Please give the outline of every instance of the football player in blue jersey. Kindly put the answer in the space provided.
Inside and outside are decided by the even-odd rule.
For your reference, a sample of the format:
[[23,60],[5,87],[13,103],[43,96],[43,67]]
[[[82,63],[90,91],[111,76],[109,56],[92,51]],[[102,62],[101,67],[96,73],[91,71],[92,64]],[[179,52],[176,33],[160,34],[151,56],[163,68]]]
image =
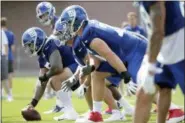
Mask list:
[[[102,105],[102,101],[104,97],[105,78],[110,77],[117,77],[124,80],[125,83],[128,83],[130,81],[130,77],[132,77],[133,81],[136,82],[136,77],[145,53],[147,41],[144,37],[135,33],[110,26],[106,24],[99,22],[95,20],[89,20],[86,12],[81,6],[75,5],[66,8],[63,12],[60,18],[61,22],[66,26],[62,26],[68,28],[62,32],[65,35],[71,35],[75,36],[73,43],[73,51],[75,56],[78,63],[82,65],[86,65],[86,67],[84,68],[89,70],[81,70],[82,75],[89,75],[90,73],[91,79],[92,90],[93,106],[93,110],[90,115],[89,118],[90,121],[98,122],[102,121],[101,109]],[[83,50],[83,46],[88,51],[90,55],[87,55]],[[85,64],[84,60],[89,59],[90,65]],[[124,62],[128,62],[128,71],[123,63]],[[67,84],[65,81],[63,85],[65,91]]]
[[[39,22],[44,26],[51,26],[49,27],[53,30],[55,23],[56,22],[58,18],[55,14],[56,12],[55,7],[49,2],[41,2],[37,5],[36,10],[36,16]],[[50,110],[48,111],[43,112],[46,114],[57,112],[61,112],[63,108],[62,103],[62,101],[61,103],[57,96],[56,95],[56,105]],[[43,96],[47,99],[52,98],[54,95],[55,97],[55,93],[51,87],[49,83],[46,88],[45,95]]]
[[[108,89],[106,87],[105,91],[104,100],[107,105],[114,109],[111,116],[110,118],[106,119],[106,121],[115,121],[122,120],[124,119],[124,115],[123,115],[119,112],[117,108],[117,104],[115,103],[116,99],[120,105],[121,106],[125,109],[125,114],[132,115],[133,113],[133,107],[119,94],[112,93],[115,99],[115,100],[113,98],[111,93],[109,90],[109,88],[112,92],[112,89],[116,89],[117,86],[119,86],[119,82],[122,80],[118,77],[107,77],[105,81],[107,85]],[[68,40],[71,38],[65,38],[71,36],[63,35],[67,28],[66,23],[64,23],[59,20],[58,20],[55,25],[55,27],[54,34],[59,37],[64,38],[67,42],[67,39],[70,45],[73,41],[73,51],[74,57],[77,63],[80,65],[83,72],[81,73],[90,73],[91,69],[91,65],[90,67],[89,64],[86,64],[87,66],[83,66],[85,65],[84,60],[84,56],[85,58],[88,53],[87,48],[80,43],[82,42],[77,41],[77,43],[72,40]],[[88,77],[84,79],[80,79],[81,81],[79,82],[82,82],[80,87],[79,87],[77,91],[77,95],[80,99],[81,98],[84,96],[85,96],[88,104],[91,111],[93,110],[92,103],[90,79],[89,76]],[[68,88],[68,87],[74,84],[69,84],[68,86],[68,83],[73,83],[69,81],[71,80],[67,80],[64,82],[66,86],[63,86],[64,91],[70,90]],[[85,113],[85,119],[84,117],[77,120],[76,122],[83,122],[81,121],[87,122],[87,115],[89,115],[89,112]],[[76,73],[80,74],[82,74],[77,71]],[[117,109],[115,111],[114,107],[115,108]],[[87,69],[83,69],[86,68],[87,67]],[[85,80],[85,82],[82,81]],[[79,56],[80,54],[80,58]],[[77,77],[76,79],[78,79]]]
[[37,5],[36,10],[36,16],[40,23],[44,26],[50,26],[53,30],[56,20],[57,22],[58,17],[55,15],[56,11],[54,6],[49,2],[41,2]]
[[[148,57],[146,57],[144,66],[143,64],[137,78],[142,82],[142,86],[138,92],[136,104],[136,111],[134,119],[134,123],[147,123],[150,115],[151,103],[155,93],[157,92],[159,93],[157,105],[158,105],[158,114],[157,123],[164,123],[166,122],[166,118],[171,101],[171,91],[173,87],[174,89],[178,83],[183,93],[185,93],[184,70],[184,2],[174,1],[144,1],[138,3],[141,15],[142,20],[146,26],[147,31],[150,44],[148,48],[148,52],[147,53]],[[169,119],[167,122],[172,123],[176,123],[184,119],[184,114],[179,118]]]
[[[23,33],[22,38],[22,44],[25,49],[26,52],[31,54],[33,57],[33,55],[37,55],[40,68],[40,73],[38,78],[38,82],[36,88],[36,90],[34,96],[32,100],[26,109],[30,109],[35,107],[41,98],[45,90],[48,81],[49,81],[50,78],[51,86],[56,92],[56,94],[59,99],[63,104],[64,108],[64,114],[58,117],[54,117],[55,120],[75,120],[78,116],[77,112],[75,110],[72,105],[71,99],[71,95],[70,93],[61,91],[61,82],[71,77],[76,70],[78,65],[75,62],[74,57],[73,59],[72,49],[71,47],[62,45],[58,46],[57,45],[58,40],[57,40],[51,36],[47,38],[45,32],[41,29],[37,27],[33,27],[28,29]],[[79,87],[79,83],[78,82],[70,89],[74,90]]]

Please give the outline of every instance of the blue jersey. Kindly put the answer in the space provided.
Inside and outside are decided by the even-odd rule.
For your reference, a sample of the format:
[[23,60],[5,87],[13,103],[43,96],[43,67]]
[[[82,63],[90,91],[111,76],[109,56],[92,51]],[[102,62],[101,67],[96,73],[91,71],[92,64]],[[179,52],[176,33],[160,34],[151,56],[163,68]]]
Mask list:
[[102,39],[120,59],[122,59],[123,62],[125,62],[129,61],[132,57],[133,54],[138,47],[142,48],[141,49],[141,52],[145,52],[146,46],[146,40],[142,40],[144,39],[144,37],[135,33],[130,32],[123,29],[118,28],[110,26],[106,24],[99,22],[95,20],[89,20],[83,31],[82,36],[79,37],[81,41],[90,52],[90,53],[96,55],[94,56],[99,56],[95,51],[90,48],[90,45],[93,40],[93,39],[98,38]]
[[138,26],[133,27],[129,25],[126,25],[128,26],[124,27],[124,29],[137,33],[143,35],[145,37],[147,37],[145,31],[142,27],[137,25]]
[[126,30],[113,27],[94,20],[90,20],[85,26],[82,35],[80,36],[75,37],[73,44],[73,53],[75,56],[76,61],[80,64],[83,65],[85,64],[83,60],[87,54],[88,53],[92,54],[92,55],[101,60],[101,62],[98,68],[97,67],[97,71],[102,72],[108,72],[112,73],[118,77],[117,71],[101,56],[92,49],[90,47],[91,42],[96,38],[102,39],[111,49],[122,61],[124,63],[128,63],[128,71],[131,75],[134,82],[136,82],[136,78],[137,72],[139,69],[145,53],[146,52],[147,42],[146,38],[138,34]]
[[[165,36],[168,36],[176,32],[182,28],[184,27],[184,2],[174,1],[166,1],[165,4],[166,15],[165,20]],[[150,13],[150,8],[154,3],[155,5],[156,1],[142,1],[144,2],[140,2],[140,10],[141,16],[142,19],[146,26],[147,26],[151,25],[148,23],[149,21],[147,17],[146,16],[145,12]],[[150,31],[150,27],[145,27],[148,28],[147,32]],[[141,10],[141,7],[144,7],[145,11],[144,12],[142,8]]]
[[75,61],[73,57],[72,51],[72,47],[68,46],[62,46],[64,45],[59,46],[57,45],[57,41],[59,44],[59,41],[51,38],[48,40],[47,40],[42,50],[42,52],[38,59],[39,64],[40,68],[47,68],[47,67],[49,64],[49,59],[52,53],[56,50],[58,50],[60,53],[62,59],[61,63],[62,61],[63,65],[64,68],[75,63]]
[[13,32],[9,30],[5,30],[5,33],[7,37],[8,41],[8,60],[13,61],[14,59],[14,58],[11,47],[12,47],[13,44],[14,46],[15,38]]
[[82,43],[79,36],[77,36],[74,38],[73,47],[72,45],[73,49],[73,55],[75,59],[76,63],[77,63],[81,66],[84,66],[85,65],[84,60],[84,59],[88,52],[84,44],[83,45],[83,41]]

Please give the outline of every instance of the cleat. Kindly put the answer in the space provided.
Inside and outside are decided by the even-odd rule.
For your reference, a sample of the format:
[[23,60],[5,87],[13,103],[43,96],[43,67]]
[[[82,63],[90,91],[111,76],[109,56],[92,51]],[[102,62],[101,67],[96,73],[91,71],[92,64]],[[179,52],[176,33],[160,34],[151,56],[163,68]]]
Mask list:
[[185,114],[183,110],[179,109],[172,109],[174,110],[169,110],[169,113],[166,123],[177,123],[183,121],[184,121],[185,117]]
[[57,117],[54,117],[54,120],[58,121],[67,120],[76,120],[78,117],[78,113],[76,111],[72,110],[73,111],[69,111],[63,112],[65,113]]
[[61,112],[64,112],[64,107],[59,107],[57,104],[54,108],[48,111],[42,112],[45,114],[49,114]]
[[124,113],[123,115],[119,110],[114,110],[113,112],[112,110],[112,115],[107,119],[103,120],[106,122],[111,122],[118,121],[122,121],[126,120],[125,115],[124,117]]

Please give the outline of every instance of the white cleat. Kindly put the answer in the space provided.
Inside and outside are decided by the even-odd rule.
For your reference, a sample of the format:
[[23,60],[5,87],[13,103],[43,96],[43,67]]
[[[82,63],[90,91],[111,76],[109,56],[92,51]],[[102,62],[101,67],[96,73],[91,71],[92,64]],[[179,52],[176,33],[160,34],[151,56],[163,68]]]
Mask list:
[[7,96],[7,100],[8,102],[12,102],[13,101],[13,97],[11,96]]
[[134,114],[134,108],[129,108],[131,109],[127,109],[123,111],[123,114],[129,116],[133,116]]
[[122,113],[120,113],[122,112],[118,110],[114,110],[113,109],[112,114],[109,118],[104,120],[104,122],[108,122],[121,121],[125,121],[126,119],[125,115]]
[[45,114],[49,114],[61,112],[64,112],[64,107],[61,107],[57,105],[55,106],[50,110],[43,112]]
[[73,110],[74,111],[69,111],[63,112],[65,113],[57,117],[54,117],[54,120],[58,121],[65,120],[76,120],[78,117],[78,113],[77,112]]

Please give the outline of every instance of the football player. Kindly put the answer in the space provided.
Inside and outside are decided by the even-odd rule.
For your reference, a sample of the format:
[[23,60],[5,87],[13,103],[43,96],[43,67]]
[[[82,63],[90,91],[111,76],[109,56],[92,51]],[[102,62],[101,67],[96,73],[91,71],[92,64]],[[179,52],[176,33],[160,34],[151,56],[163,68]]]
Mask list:
[[[157,123],[162,123],[166,122],[166,115],[167,115],[168,111],[171,101],[171,91],[173,87],[174,89],[178,83],[184,95],[185,91],[184,78],[184,6],[184,2],[174,1],[144,1],[139,3],[139,7],[141,15],[142,20],[146,26],[147,31],[150,44],[148,48],[148,52],[147,53],[148,57],[146,57],[145,61],[145,65],[142,66],[140,70],[143,76],[139,74],[138,78],[143,83],[141,87],[138,92],[136,104],[136,111],[134,121],[134,123],[147,123],[149,119],[150,113],[151,103],[154,96],[157,91],[159,93],[157,105],[158,105],[158,114]],[[181,118],[169,119],[167,122],[171,123],[175,123],[185,119],[183,114]]]
[[[33,98],[29,105],[27,107],[28,110],[33,108],[37,105],[43,94],[45,90],[48,81],[50,80],[51,82],[51,86],[56,92],[56,94],[59,99],[63,104],[64,108],[64,114],[58,117],[54,117],[55,120],[75,120],[78,116],[77,112],[75,110],[72,105],[70,92],[62,92],[61,89],[61,82],[67,79],[73,75],[76,70],[78,65],[76,64],[72,54],[72,48],[68,46],[60,45],[57,46],[57,41],[59,44],[59,40],[55,39],[52,35],[48,38],[43,30],[37,27],[33,27],[28,29],[23,33],[22,38],[22,44],[25,49],[26,52],[31,54],[33,57],[33,55],[37,55],[40,68],[40,73],[39,75],[35,93]],[[75,90],[79,85],[78,81],[72,88],[72,90]]]
[[[50,26],[51,30],[53,30],[56,20],[57,22],[58,17],[55,15],[56,11],[54,6],[49,2],[41,2],[37,5],[36,10],[36,16],[39,22],[44,26]],[[63,108],[62,101],[61,103],[57,96],[56,95],[56,105],[50,110],[45,112],[43,112],[47,114],[57,112],[61,112]],[[48,84],[46,88],[45,94],[45,98],[47,99],[52,98],[55,94],[53,93],[55,93],[52,89],[48,81]]]
[[[104,99],[105,103],[111,107],[117,107],[116,103],[113,103],[116,101],[112,98],[114,97],[116,99],[120,106],[124,108],[125,110],[124,114],[131,115],[133,114],[133,108],[121,95],[118,90],[116,90],[119,85],[119,84],[121,80],[119,77],[109,77],[105,79],[108,89],[106,87],[106,92],[104,96]],[[91,90],[91,86],[89,81],[90,79],[89,77],[85,82],[81,81],[80,81],[82,85],[78,88],[77,92],[77,96],[80,98],[83,98],[81,97],[85,96],[89,106],[89,107],[92,112],[92,103]],[[61,22],[62,21],[58,20],[55,25],[54,34],[59,37],[65,38],[66,41],[70,39],[65,37],[71,37],[63,34],[68,30],[66,24]],[[105,120],[110,121],[122,120],[124,119],[124,115],[120,114],[120,112],[118,111],[113,111],[113,112],[112,116],[108,119]],[[82,45],[79,44],[79,42],[76,46],[74,42],[73,45],[73,50],[76,50],[76,48],[80,48],[81,49],[77,49],[81,52],[81,55],[87,55],[88,53],[87,49]],[[75,59],[78,64],[82,66],[82,68],[85,68],[84,64],[82,64],[81,60],[80,62],[78,57],[76,57],[75,52],[73,52],[74,54]],[[113,93],[113,97],[109,90],[110,88],[111,92],[113,89],[115,93],[117,94]],[[74,41],[73,40],[69,40],[70,44]],[[85,116],[90,113],[88,112],[87,112]],[[85,70],[86,72],[92,70]],[[68,79],[67,81],[64,83],[67,83]],[[71,85],[73,84],[68,84]],[[86,116],[85,119],[87,118]],[[69,35],[71,35],[70,33]],[[80,80],[82,80],[81,78]],[[84,78],[83,80],[85,80]],[[68,90],[67,88],[66,90]]]
[[[124,80],[125,83],[128,83],[130,81],[130,77],[132,77],[133,81],[136,82],[136,76],[139,69],[145,53],[146,49],[146,45],[147,43],[144,37],[135,33],[117,28],[100,22],[96,20],[89,20],[86,11],[81,6],[75,5],[66,8],[63,12],[60,18],[64,26],[68,29],[62,32],[65,36],[70,34],[75,36],[73,43],[73,51],[75,56],[78,63],[82,65],[86,65],[85,69],[81,71],[81,76],[86,75],[91,76],[92,96],[93,100],[93,109],[89,117],[89,121],[98,122],[103,121],[101,113],[102,101],[104,97],[105,87],[105,79],[108,77],[117,77]],[[68,85],[67,83],[72,83],[69,81],[65,81],[62,87],[65,91]],[[84,64],[86,59],[90,59],[90,65]],[[82,52],[84,47],[86,48],[90,55],[87,55],[86,52]],[[128,62],[128,71],[123,63]],[[114,110],[117,111],[116,106]]]

